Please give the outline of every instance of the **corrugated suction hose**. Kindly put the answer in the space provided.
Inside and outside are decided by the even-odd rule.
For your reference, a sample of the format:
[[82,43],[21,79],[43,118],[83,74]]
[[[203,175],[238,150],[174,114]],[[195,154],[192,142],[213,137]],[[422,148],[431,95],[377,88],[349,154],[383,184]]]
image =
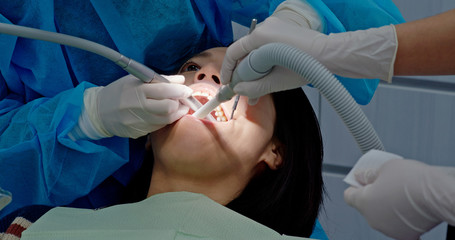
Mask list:
[[315,87],[327,100],[341,118],[356,141],[363,153],[365,153],[371,149],[384,150],[384,147],[372,125],[356,102],[345,88],[329,70],[311,56],[299,49],[282,43],[271,43],[262,46],[249,54],[240,64],[236,70],[239,77],[244,81],[258,78],[258,75],[263,75],[271,70],[272,66],[279,65],[285,67],[299,74]]

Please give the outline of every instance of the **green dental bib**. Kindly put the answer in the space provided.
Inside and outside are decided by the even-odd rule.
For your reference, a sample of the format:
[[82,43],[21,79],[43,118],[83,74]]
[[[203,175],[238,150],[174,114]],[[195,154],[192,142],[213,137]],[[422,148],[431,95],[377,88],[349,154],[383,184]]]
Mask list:
[[227,208],[213,201],[204,195],[186,192],[173,192],[155,195],[137,203],[119,205],[97,210],[66,208],[59,207],[51,210],[28,228],[22,235],[22,239],[30,239],[37,240],[44,239],[48,240],[55,239],[99,239],[158,239],[162,240],[171,239],[257,239],[296,240],[305,238],[300,238],[281,235],[275,231]]

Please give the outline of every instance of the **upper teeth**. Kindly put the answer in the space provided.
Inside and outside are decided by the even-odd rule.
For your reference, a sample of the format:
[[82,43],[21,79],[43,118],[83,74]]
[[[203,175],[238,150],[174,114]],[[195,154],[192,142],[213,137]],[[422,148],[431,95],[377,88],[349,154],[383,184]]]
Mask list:
[[[224,112],[220,106],[219,106],[214,110],[215,112],[216,120],[220,122],[225,122],[227,121],[227,117],[225,116]],[[197,92],[193,92],[193,96],[200,96],[205,97],[209,100],[210,100],[214,97],[209,94],[210,93],[199,91],[195,91]]]
[[193,96],[201,96],[205,97],[209,100],[211,100],[213,97],[207,93],[206,92],[196,91],[197,92],[193,92]]

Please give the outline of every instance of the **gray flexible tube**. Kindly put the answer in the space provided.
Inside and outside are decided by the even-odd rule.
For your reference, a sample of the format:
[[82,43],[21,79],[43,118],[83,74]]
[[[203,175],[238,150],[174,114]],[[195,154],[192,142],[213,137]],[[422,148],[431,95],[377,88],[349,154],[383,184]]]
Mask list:
[[127,57],[112,49],[100,44],[84,39],[60,33],[46,31],[38,29],[16,25],[3,23],[0,23],[0,33],[12,35],[27,38],[52,42],[77,48],[97,54],[110,60],[120,66],[126,71],[147,83],[155,79],[161,82],[169,82],[168,80],[144,65],[134,60]]
[[[97,54],[110,60],[119,66],[120,66],[126,71],[146,83],[148,83],[154,80],[166,83],[171,82],[165,78],[141,63],[127,57],[112,49],[100,44],[84,39],[64,34],[27,27],[4,23],[0,23],[0,33],[12,35],[27,38],[52,42],[77,48]],[[191,97],[179,100],[185,105],[196,111],[202,106],[192,95]],[[214,117],[208,116],[209,120]]]
[[267,73],[273,66],[278,65],[282,66],[294,71],[303,77],[315,87],[325,97],[341,118],[353,136],[363,153],[365,153],[371,149],[384,150],[384,147],[372,125],[358,105],[349,93],[330,71],[311,56],[299,49],[282,43],[271,43],[262,46],[250,53],[246,59],[244,59],[238,67],[238,74],[242,81],[249,81],[253,78],[257,79],[259,74]]

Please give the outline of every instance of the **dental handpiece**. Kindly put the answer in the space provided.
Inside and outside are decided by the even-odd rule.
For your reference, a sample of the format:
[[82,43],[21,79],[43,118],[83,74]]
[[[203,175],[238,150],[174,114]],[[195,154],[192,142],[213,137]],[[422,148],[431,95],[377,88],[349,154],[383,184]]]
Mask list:
[[242,81],[243,82],[256,80],[261,78],[269,73],[272,70],[270,69],[264,72],[260,71],[254,69],[251,63],[251,57],[255,52],[257,50],[253,50],[239,64],[233,73],[231,82],[227,85],[223,85],[218,91],[214,98],[210,100],[192,115],[198,118],[203,119],[208,115],[218,106],[222,103],[228,101],[237,94],[233,90],[236,84]]
[[[33,28],[4,23],[0,23],[0,33],[27,38],[52,42],[77,48],[91,52],[104,57],[115,63],[134,76],[146,83],[155,82],[159,82],[170,83],[170,81],[165,78],[146,66],[132,59],[127,57],[112,49],[100,44],[84,39],[60,33],[51,32]],[[180,101],[195,111],[197,111],[202,105],[192,95],[188,98]]]

